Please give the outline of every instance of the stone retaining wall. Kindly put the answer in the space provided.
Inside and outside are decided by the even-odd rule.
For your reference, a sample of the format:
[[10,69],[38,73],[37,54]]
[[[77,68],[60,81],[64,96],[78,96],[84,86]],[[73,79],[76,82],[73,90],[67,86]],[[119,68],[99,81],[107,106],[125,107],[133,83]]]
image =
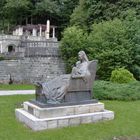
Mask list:
[[57,76],[65,73],[64,67],[64,63],[63,62],[59,56],[52,56],[48,57],[26,57],[22,59],[16,60],[6,60],[0,61],[0,83],[8,83],[11,81],[15,83],[33,83],[39,81],[45,81],[53,78]]
[[[11,52],[6,54],[4,52],[3,54],[6,59],[17,59],[15,60],[6,60],[0,61],[0,83],[7,83],[11,82],[18,83],[34,83],[38,81],[45,81],[53,78],[57,76],[65,73],[63,60],[62,62],[59,51],[59,43],[57,40],[53,40],[51,39],[43,41],[27,40],[20,40],[21,38],[17,41],[18,45],[15,44],[16,48],[15,52]],[[8,40],[3,40],[2,44],[3,43],[7,44],[4,46],[9,46],[7,45],[11,42],[8,41],[9,38],[6,39]],[[15,41],[14,39],[10,41]]]

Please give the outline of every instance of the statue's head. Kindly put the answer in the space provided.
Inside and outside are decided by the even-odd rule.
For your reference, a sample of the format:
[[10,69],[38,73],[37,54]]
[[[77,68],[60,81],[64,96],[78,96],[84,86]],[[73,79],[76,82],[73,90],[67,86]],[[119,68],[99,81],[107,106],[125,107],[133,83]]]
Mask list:
[[88,61],[88,59],[85,52],[84,51],[80,51],[78,54],[78,56],[79,60],[83,62],[84,61]]

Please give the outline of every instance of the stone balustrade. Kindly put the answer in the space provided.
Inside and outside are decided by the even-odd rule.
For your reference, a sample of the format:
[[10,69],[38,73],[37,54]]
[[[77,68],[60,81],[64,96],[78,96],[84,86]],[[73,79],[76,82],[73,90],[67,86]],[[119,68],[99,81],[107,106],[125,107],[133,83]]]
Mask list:
[[19,40],[20,38],[20,36],[8,35],[0,35],[0,40]]
[[45,37],[41,36],[29,36],[25,37],[24,35],[22,36],[12,35],[8,35],[2,34],[4,35],[0,35],[0,40],[26,40],[24,39],[31,41],[47,41],[45,40],[51,41],[55,41],[56,43],[57,39],[58,38],[52,38],[46,39]]

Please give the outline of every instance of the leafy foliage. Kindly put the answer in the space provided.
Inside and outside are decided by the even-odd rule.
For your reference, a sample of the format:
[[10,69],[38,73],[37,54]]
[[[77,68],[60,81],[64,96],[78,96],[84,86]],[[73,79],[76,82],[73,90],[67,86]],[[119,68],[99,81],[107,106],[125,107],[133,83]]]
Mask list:
[[26,16],[30,13],[29,8],[30,10],[31,2],[28,0],[6,0],[6,2],[4,6],[5,14],[5,16],[9,19],[9,23],[11,20],[11,24],[12,22],[16,22],[16,19],[18,24],[22,24],[22,21],[25,20]]
[[[82,41],[82,37],[80,35],[80,41],[83,42],[82,44],[86,44],[80,48],[84,50],[85,50],[88,55],[90,59],[97,59],[99,60],[99,64],[97,73],[100,79],[106,80],[110,80],[111,72],[116,68],[124,67],[130,71],[134,74],[135,78],[139,79],[140,77],[140,47],[140,21],[137,17],[135,11],[131,10],[128,10],[123,13],[128,15],[123,20],[121,19],[115,19],[107,21],[103,21],[99,23],[94,23],[90,29],[91,31],[88,35],[87,39],[83,39],[83,41]],[[69,46],[74,49],[73,50],[71,49],[72,54],[75,54],[75,47],[77,47],[73,45],[77,42],[76,38],[73,38],[74,44],[70,42],[69,41]],[[66,39],[64,39],[62,48],[66,48],[65,40]],[[68,57],[68,60],[65,56],[65,60],[71,61],[70,59],[72,58]],[[64,34],[64,38],[65,38],[66,38],[67,34]],[[63,54],[65,54],[65,49],[63,49]],[[78,31],[80,27],[78,25]],[[85,29],[84,31],[83,29],[84,33],[86,33]],[[74,37],[75,35],[75,31],[73,35]],[[71,38],[70,35],[68,38]]]
[[54,25],[59,25],[59,30],[63,30],[64,28],[64,27],[68,26],[70,17],[71,13],[72,15],[73,10],[76,6],[78,4],[78,0],[1,0],[0,3],[0,17],[3,17],[1,18],[0,19],[0,29],[2,28],[4,31],[5,27],[5,26],[9,26],[9,28],[10,28],[16,25],[21,24],[19,25],[26,24],[46,24],[46,20],[49,19],[53,22]]
[[119,68],[114,70],[113,69],[110,80],[112,82],[123,84],[121,83],[127,83],[131,82],[136,81],[132,73],[131,73],[126,69],[122,68]]
[[132,58],[133,62],[130,68],[131,71],[134,75],[136,79],[140,80],[140,19],[138,19],[137,20],[135,11],[129,10],[127,12],[128,14],[126,15],[128,15],[124,21],[124,23],[126,26],[127,34],[131,44],[132,44],[133,47],[132,52],[133,53]]
[[114,19],[116,20],[110,21],[102,22],[98,24],[93,24],[92,28],[92,32],[91,32],[88,37],[84,30],[78,28],[77,26],[69,28],[64,32],[64,37],[62,40],[61,46],[62,54],[67,62],[67,64],[72,64],[73,61],[74,63],[75,57],[80,49],[85,51],[88,55],[90,59],[95,59],[95,58],[99,60],[99,65],[97,74],[99,75],[100,79],[104,79],[109,80],[112,70],[113,70],[118,67],[124,67],[128,68],[132,63],[131,53],[132,47],[132,45],[127,37],[127,33],[126,28],[123,23],[123,22],[118,19]]
[[71,17],[71,24],[74,25],[78,25],[82,27],[86,26],[88,29],[89,31],[90,29],[90,25],[91,25],[96,22],[98,23],[104,20],[111,20],[117,17],[118,18],[125,18],[126,15],[125,12],[126,11],[129,9],[135,9],[138,17],[140,12],[139,4],[140,6],[140,1],[138,0],[103,0],[80,0],[79,4],[74,11]]
[[79,27],[74,26],[72,27],[70,27],[65,30],[63,34],[64,37],[63,38],[61,41],[60,47],[61,49],[62,55],[66,63],[66,66],[67,72],[70,72],[72,67],[75,63],[77,59],[77,55],[80,50],[85,50],[86,46],[87,35],[83,30],[78,28]]
[[129,39],[127,37],[127,32],[125,28],[126,28],[121,20],[117,19],[113,20],[112,22],[112,20],[104,22],[102,22],[98,24],[93,24],[93,28],[92,31],[89,36],[89,42],[93,51],[90,53],[94,52],[95,53],[95,57],[99,60],[99,65],[98,74],[102,80],[103,79],[109,80],[112,70],[113,70],[118,67],[124,67],[128,68],[128,66],[132,64],[131,54],[132,46]]
[[102,100],[140,100],[140,82],[136,81],[135,82],[127,83],[123,84],[113,83],[109,81],[95,81],[94,87],[93,89],[94,93],[94,97]]

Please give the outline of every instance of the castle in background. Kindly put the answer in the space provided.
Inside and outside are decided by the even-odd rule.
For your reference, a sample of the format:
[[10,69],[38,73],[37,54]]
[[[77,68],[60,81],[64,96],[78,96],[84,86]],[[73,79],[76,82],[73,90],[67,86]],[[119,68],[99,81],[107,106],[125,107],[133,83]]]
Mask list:
[[4,34],[0,35],[0,55],[4,57],[6,59],[2,61],[0,61],[0,83],[9,83],[9,81],[11,81],[15,83],[33,83],[39,81],[45,81],[53,78],[65,72],[64,68],[64,64],[62,60],[61,59],[59,51],[59,43],[56,37],[55,38],[56,28],[58,27],[50,25],[50,21],[48,19],[46,25],[33,25],[19,26],[15,27],[13,31],[13,35],[6,35]]

